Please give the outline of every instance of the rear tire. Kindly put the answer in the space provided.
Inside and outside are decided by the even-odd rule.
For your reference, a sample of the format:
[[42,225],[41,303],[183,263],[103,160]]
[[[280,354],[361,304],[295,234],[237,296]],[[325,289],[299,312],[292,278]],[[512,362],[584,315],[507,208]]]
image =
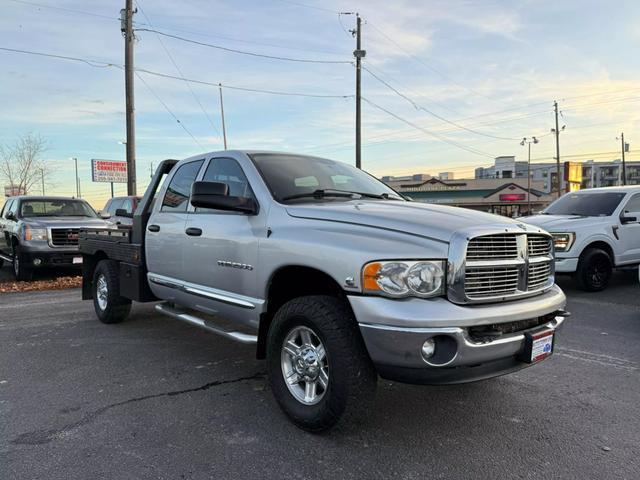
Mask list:
[[613,267],[612,260],[607,252],[601,249],[595,248],[590,248],[582,253],[579,260],[576,275],[579,287],[584,291],[595,292],[604,290],[608,285],[612,275]]
[[118,323],[122,321],[129,315],[131,308],[131,300],[125,298],[120,296],[119,281],[119,269],[117,263],[112,260],[101,260],[98,264],[94,272],[92,288],[94,308],[98,318],[102,323],[109,324]]
[[374,398],[377,379],[377,373],[368,355],[355,318],[345,302],[337,298],[326,296],[307,296],[291,300],[279,309],[270,326],[267,341],[267,367],[271,388],[279,405],[284,412],[298,427],[311,432],[319,432],[333,427],[342,417],[345,421],[352,422],[367,414]]
[[13,245],[13,255],[12,268],[14,276],[17,281],[28,281],[32,280],[33,276],[33,271],[25,266],[24,258],[21,251],[20,244]]

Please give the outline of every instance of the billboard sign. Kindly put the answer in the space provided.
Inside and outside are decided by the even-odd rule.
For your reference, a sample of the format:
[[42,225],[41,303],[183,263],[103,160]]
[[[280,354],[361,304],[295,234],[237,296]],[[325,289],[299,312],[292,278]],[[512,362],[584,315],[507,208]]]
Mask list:
[[15,196],[24,195],[26,194],[26,190],[22,187],[20,187],[16,185],[6,185],[4,188],[4,193],[5,197],[11,197]]
[[105,160],[97,159],[92,159],[92,181],[95,182],[118,183],[127,183],[127,165],[126,161]]
[[499,201],[502,202],[513,202],[522,201],[526,200],[526,194],[524,193],[509,193],[505,194],[500,194],[499,197]]

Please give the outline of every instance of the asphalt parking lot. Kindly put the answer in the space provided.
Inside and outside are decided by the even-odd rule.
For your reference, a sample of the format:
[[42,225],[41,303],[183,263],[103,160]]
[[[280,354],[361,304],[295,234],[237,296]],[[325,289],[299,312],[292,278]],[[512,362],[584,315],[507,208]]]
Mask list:
[[508,376],[474,384],[446,387],[419,387],[380,381],[375,407],[368,422],[356,429],[344,429],[317,436],[297,430],[280,412],[264,378],[264,364],[253,359],[253,349],[156,315],[150,305],[136,305],[129,320],[115,326],[101,325],[94,317],[91,302],[81,302],[79,290],[1,294],[0,304],[0,479],[177,478],[498,478],[638,478],[640,470],[640,288],[636,275],[617,274],[609,290],[594,295],[577,291],[567,279],[558,280],[569,296],[568,309],[573,313],[559,337],[555,355],[538,366]]

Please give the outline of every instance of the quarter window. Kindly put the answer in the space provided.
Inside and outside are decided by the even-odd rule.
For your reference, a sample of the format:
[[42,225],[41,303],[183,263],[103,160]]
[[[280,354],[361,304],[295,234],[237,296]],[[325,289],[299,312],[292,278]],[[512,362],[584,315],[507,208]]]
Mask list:
[[202,160],[184,164],[180,166],[172,178],[167,188],[160,211],[175,212],[186,212],[189,202],[191,187],[204,161]]

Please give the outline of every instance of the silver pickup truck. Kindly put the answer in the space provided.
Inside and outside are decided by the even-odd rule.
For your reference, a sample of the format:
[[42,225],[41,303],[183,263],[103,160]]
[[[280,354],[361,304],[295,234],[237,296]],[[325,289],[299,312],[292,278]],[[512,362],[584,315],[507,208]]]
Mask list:
[[551,355],[557,330],[566,318],[564,293],[555,284],[552,237],[541,229],[504,218],[464,209],[411,202],[366,173],[340,162],[300,155],[255,151],[222,151],[162,162],[136,211],[132,230],[81,230],[80,249],[83,254],[83,299],[93,299],[97,317],[104,323],[120,322],[128,315],[132,301],[159,301],[156,311],[240,342],[256,344],[257,358],[266,358],[271,389],[284,412],[300,427],[314,432],[330,428],[343,416],[363,415],[372,399],[378,377],[418,384],[453,384],[490,378],[524,368]]

